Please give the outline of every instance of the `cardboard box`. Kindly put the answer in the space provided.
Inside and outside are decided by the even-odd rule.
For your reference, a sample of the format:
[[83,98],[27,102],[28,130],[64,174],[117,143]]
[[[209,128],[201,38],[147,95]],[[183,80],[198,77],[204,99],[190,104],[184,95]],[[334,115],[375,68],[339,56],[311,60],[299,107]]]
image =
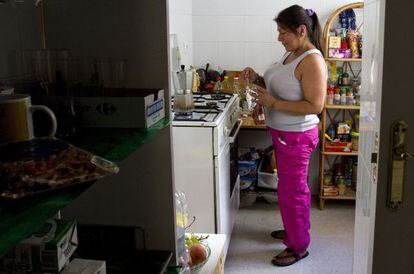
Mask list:
[[78,103],[82,113],[82,126],[87,127],[110,128],[148,128],[150,127],[165,117],[165,111],[164,90],[123,89],[105,88],[102,92],[89,93],[88,95],[77,98]]
[[70,264],[65,267],[61,274],[106,274],[106,265],[105,261],[92,260],[78,259],[74,259],[74,260],[70,262]]
[[29,237],[18,244],[8,253],[4,257],[0,258],[0,271],[14,272],[14,271],[37,272],[51,272],[53,273],[61,271],[75,250],[78,244],[76,225],[74,221],[57,220],[51,219],[44,224],[41,228]]
[[341,37],[335,36],[330,36],[329,39],[329,48],[332,49],[340,49],[341,47]]

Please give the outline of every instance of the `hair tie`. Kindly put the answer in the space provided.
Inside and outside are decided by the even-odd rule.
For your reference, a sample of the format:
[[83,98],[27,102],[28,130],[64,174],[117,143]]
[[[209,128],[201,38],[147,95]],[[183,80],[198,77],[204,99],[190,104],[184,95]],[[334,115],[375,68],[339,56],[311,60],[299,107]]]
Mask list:
[[315,12],[311,9],[306,9],[306,11],[309,17],[313,16]]

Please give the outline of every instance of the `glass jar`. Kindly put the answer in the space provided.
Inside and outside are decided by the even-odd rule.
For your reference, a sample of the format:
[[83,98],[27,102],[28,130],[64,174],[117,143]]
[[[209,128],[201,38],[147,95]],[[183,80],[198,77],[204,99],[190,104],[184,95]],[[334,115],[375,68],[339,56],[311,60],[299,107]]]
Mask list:
[[[340,195],[344,195],[346,191],[346,184],[344,183],[339,183],[341,184],[337,184],[338,190],[338,194]],[[345,177],[344,180],[345,182]]]
[[333,183],[332,173],[329,171],[325,171],[324,178],[324,185],[332,185]]

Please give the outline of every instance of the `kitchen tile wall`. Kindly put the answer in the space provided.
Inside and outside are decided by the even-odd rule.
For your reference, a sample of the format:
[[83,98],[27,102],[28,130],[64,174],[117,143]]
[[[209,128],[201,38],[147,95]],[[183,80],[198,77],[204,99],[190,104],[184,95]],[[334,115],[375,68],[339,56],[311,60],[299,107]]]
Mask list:
[[[192,14],[193,10],[193,0],[169,0],[169,34],[177,34],[177,43],[179,47],[181,60],[180,61],[181,64],[189,65],[194,63],[193,60],[194,53],[193,46],[193,28],[198,28],[198,26],[193,24],[193,18]],[[169,46],[171,47],[173,43]]]
[[[284,52],[283,48],[277,41],[276,25],[272,20],[279,11],[293,4],[299,4],[306,8],[312,8],[319,14],[323,26],[330,13],[339,7],[348,3],[355,2],[355,0],[325,0],[321,1],[307,0],[300,0],[296,1],[288,0],[213,0],[209,1],[201,0],[193,0],[192,12],[193,16],[193,27],[194,63],[197,67],[204,66],[208,61],[212,67],[233,70],[240,70],[247,66],[251,66],[262,74],[267,67],[281,58]],[[181,2],[184,0],[172,0],[171,2]]]

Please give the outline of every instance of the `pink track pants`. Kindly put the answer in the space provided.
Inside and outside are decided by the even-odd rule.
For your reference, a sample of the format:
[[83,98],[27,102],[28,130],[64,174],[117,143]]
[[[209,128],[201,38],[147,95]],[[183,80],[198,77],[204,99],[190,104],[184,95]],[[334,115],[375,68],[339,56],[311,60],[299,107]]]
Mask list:
[[284,243],[287,247],[293,249],[298,255],[307,249],[310,243],[310,237],[309,233],[310,225],[310,216],[311,194],[307,182],[308,169],[310,157],[318,142],[318,126],[304,132],[294,132],[282,131],[269,128],[272,138],[277,166],[278,178],[278,200],[284,228],[287,234]]

